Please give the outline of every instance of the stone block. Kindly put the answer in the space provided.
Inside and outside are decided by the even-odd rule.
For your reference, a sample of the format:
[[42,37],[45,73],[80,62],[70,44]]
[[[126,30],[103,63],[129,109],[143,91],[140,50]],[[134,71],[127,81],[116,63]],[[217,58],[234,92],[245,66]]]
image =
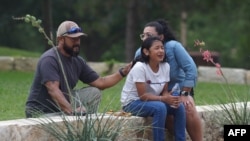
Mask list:
[[[224,78],[220,75],[217,74],[216,71],[217,68],[215,67],[211,67],[199,66],[198,69],[198,81],[209,82],[213,82],[224,83],[226,82]],[[245,84],[245,71],[244,69],[226,68],[222,68],[222,71],[228,83],[233,84]]]
[[120,68],[125,66],[127,64],[125,63],[117,63],[113,65],[111,72],[112,73],[119,71]]
[[100,75],[103,75],[101,74],[105,73],[109,71],[109,69],[108,65],[104,62],[87,62],[88,65],[95,71]]
[[21,57],[19,58],[15,58],[14,63],[14,69],[20,71],[35,71],[36,69],[37,64],[38,62],[38,58],[31,58]]
[[38,126],[38,122],[36,120],[38,119],[16,119],[18,120],[0,121],[0,133],[1,141],[56,141],[54,137],[43,130]]
[[13,57],[1,56],[0,57],[0,62],[1,66],[0,64],[0,70],[6,70],[4,71],[8,70],[6,71],[13,70],[14,64],[14,58]]
[[[66,132],[66,128],[64,122],[66,118],[58,117],[42,118],[37,118],[21,119],[5,121],[0,121],[0,131],[1,141],[25,141],[58,141],[55,137],[46,130],[45,131],[46,127],[52,126],[52,127],[56,124],[55,128],[59,130],[63,130]],[[121,130],[116,141],[124,141],[129,140],[136,141],[138,138],[138,129],[143,129],[142,126],[144,121],[143,118],[133,116],[129,117],[123,117],[108,115],[98,117],[98,114],[97,117],[94,116],[88,119],[88,122],[92,122],[90,120],[94,121],[96,128],[109,128],[109,130],[112,130],[112,126],[120,126]],[[78,129],[83,129],[84,123],[86,116],[80,118],[72,116],[66,116],[67,122],[71,123],[71,128]],[[83,131],[75,130],[75,131],[80,133]],[[99,118],[97,121],[95,118]],[[79,120],[83,120],[80,123]],[[49,130],[50,132],[53,130]]]
[[246,72],[246,84],[249,85],[250,83],[250,71],[248,69]]

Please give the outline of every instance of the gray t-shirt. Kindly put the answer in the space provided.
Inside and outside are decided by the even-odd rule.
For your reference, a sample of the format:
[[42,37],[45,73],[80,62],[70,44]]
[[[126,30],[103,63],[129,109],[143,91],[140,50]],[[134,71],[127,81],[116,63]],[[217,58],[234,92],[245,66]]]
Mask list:
[[[31,85],[30,93],[28,99],[26,103],[26,108],[37,110],[38,110],[45,113],[58,112],[59,110],[49,94],[48,93],[47,89],[44,84],[49,81],[59,81],[60,85],[60,88],[67,100],[69,101],[69,95],[68,91],[58,59],[55,48],[51,48],[42,55],[37,65],[37,67],[32,86]],[[99,76],[99,75],[88,66],[83,58],[79,56],[75,57],[66,57],[59,53],[64,67],[64,70],[67,77],[67,78],[70,89],[73,89],[76,85],[78,81],[79,80],[87,84],[92,82],[96,80]]]

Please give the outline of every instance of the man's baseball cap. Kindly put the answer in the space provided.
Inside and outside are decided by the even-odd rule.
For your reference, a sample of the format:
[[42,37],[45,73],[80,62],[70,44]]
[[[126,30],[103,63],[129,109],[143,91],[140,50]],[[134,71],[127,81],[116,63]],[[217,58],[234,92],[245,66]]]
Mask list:
[[57,33],[57,37],[63,36],[72,37],[72,38],[81,36],[85,35],[83,36],[87,36],[87,34],[83,33],[82,29],[74,22],[72,21],[65,21],[61,23],[58,28]]

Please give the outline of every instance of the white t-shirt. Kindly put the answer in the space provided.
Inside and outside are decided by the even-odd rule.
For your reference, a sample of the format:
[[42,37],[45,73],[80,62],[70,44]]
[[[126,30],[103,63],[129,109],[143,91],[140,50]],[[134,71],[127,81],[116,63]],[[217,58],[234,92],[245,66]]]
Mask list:
[[163,89],[165,84],[170,81],[169,72],[170,74],[170,68],[168,62],[160,63],[158,72],[157,73],[153,72],[149,65],[150,64],[148,64],[141,62],[137,62],[130,71],[128,75],[127,76],[125,83],[122,90],[121,96],[121,100],[122,106],[125,106],[131,102],[135,100],[138,100],[139,98],[137,90],[135,83],[138,82],[145,82],[146,84],[146,91],[152,94],[156,95],[160,95]]

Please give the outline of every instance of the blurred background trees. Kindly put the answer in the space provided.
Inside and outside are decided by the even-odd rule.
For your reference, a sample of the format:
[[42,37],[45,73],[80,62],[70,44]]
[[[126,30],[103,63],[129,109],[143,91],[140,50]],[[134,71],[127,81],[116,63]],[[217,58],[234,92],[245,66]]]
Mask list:
[[147,22],[160,18],[163,18],[169,21],[178,38],[185,46],[188,51],[198,51],[198,49],[193,47],[193,41],[197,39],[204,40],[209,50],[220,53],[219,60],[223,67],[250,68],[250,64],[248,60],[250,59],[250,34],[249,30],[250,16],[248,13],[250,9],[250,0],[240,1],[229,0],[225,1],[209,0],[191,0],[187,1],[183,0],[177,0],[173,1],[167,0],[83,0],[42,0],[38,1],[28,0],[24,0],[20,1],[16,0],[2,0],[0,7],[0,16],[1,20],[0,25],[0,46],[15,48],[41,53],[50,48],[41,34],[33,27],[21,21],[13,20],[12,17],[21,17],[27,14],[33,15],[41,20],[46,32],[56,42],[56,30],[59,24],[65,20],[72,20],[78,23],[88,35],[87,37],[83,37],[81,54],[87,61],[105,61],[114,60],[122,62],[128,62],[132,60],[134,55],[135,50],[139,47],[141,42],[139,36]]

